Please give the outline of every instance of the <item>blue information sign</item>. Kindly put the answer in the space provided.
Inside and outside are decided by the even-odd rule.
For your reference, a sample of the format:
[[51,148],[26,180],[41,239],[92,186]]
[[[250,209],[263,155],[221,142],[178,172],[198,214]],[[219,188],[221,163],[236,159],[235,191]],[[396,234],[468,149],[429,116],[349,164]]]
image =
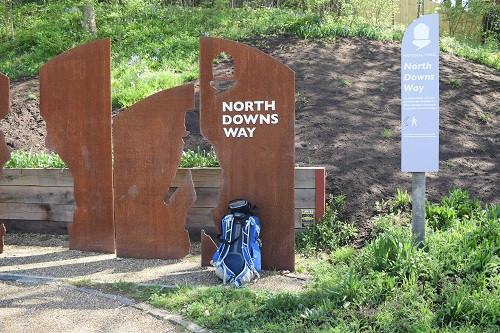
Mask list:
[[403,172],[437,172],[439,165],[439,18],[438,14],[430,14],[422,17],[413,22],[407,29],[403,38],[401,57],[401,142],[401,168]]

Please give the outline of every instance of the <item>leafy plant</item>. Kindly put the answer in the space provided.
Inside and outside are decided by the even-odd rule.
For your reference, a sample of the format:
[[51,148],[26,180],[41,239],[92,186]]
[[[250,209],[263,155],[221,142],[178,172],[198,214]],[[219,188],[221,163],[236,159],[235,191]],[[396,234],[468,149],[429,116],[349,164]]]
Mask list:
[[401,229],[391,228],[378,235],[379,236],[368,244],[363,253],[366,266],[376,271],[382,272],[386,272],[393,276],[397,276],[407,279],[406,281],[416,282],[417,280],[424,271],[425,264],[424,262],[426,257],[424,253],[420,251],[409,233]]
[[[4,166],[4,168],[68,168],[62,160],[56,153],[35,152],[31,150],[28,152],[21,150],[11,152],[11,158]],[[185,168],[208,167],[218,167],[219,165],[215,152],[211,146],[210,151],[206,152],[205,150],[201,151],[199,147],[196,152],[189,149],[183,151],[179,167]]]
[[396,212],[396,213],[405,211],[410,208],[411,200],[412,199],[410,194],[409,194],[407,190],[402,190],[398,188],[397,191],[396,199],[394,201],[393,199],[389,200],[390,210],[390,212]]
[[297,102],[299,101],[303,103],[303,104],[307,104],[308,103],[308,99],[307,96],[306,96],[300,92],[297,92],[296,94],[295,101]]
[[458,79],[454,79],[452,80],[447,80],[444,82],[448,85],[452,86],[453,88],[457,88],[457,89],[461,87],[460,83]]
[[206,150],[201,151],[199,147],[196,152],[189,149],[184,151],[182,154],[181,161],[179,167],[185,168],[202,167],[218,167],[219,163],[214,150],[212,146],[208,152],[204,151]]
[[479,202],[475,199],[470,199],[470,195],[468,191],[459,188],[451,191],[449,195],[442,198],[441,205],[433,204],[426,202],[426,216],[430,226],[436,229],[445,229],[451,226],[455,219],[465,217],[463,216],[470,217],[476,214],[480,208]]
[[[375,204],[376,211],[380,214],[384,213],[388,213],[392,214],[393,213],[398,214],[411,210],[411,204],[412,198],[407,190],[402,190],[398,188],[397,190],[396,199],[391,198],[386,200],[376,201]],[[380,218],[384,217],[384,215],[379,215]]]
[[384,139],[389,140],[391,139],[392,135],[392,133],[390,129],[384,129],[381,134]]
[[484,123],[487,123],[489,120],[489,116],[483,112],[479,112],[478,115],[479,120]]
[[488,206],[488,204],[485,209],[486,215],[488,220],[495,220],[500,219],[500,205],[492,205]]
[[52,152],[51,153],[28,151],[19,150],[17,151],[11,152],[11,159],[3,166],[6,168],[66,168],[66,164],[62,160],[56,153]]

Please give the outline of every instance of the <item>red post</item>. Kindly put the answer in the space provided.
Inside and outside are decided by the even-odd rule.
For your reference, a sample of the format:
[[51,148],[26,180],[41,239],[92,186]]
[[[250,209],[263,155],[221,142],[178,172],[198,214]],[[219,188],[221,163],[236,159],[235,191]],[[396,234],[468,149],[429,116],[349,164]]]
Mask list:
[[326,172],[325,168],[318,168],[315,175],[316,195],[316,204],[315,202],[316,210],[316,224],[322,218],[325,212],[326,196]]

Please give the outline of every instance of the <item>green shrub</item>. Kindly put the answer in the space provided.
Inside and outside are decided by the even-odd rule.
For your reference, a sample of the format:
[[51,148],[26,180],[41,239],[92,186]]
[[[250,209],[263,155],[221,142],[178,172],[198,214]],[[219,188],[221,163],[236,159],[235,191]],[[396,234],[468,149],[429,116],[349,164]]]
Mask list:
[[428,274],[427,270],[429,258],[426,253],[418,248],[409,230],[401,228],[393,228],[383,232],[376,238],[369,243],[362,251],[363,265],[369,269],[380,272],[387,272],[388,274],[399,278],[401,282],[415,283],[420,278],[425,278]]
[[357,236],[357,230],[355,226],[341,219],[341,213],[344,207],[345,198],[342,194],[338,196],[330,196],[328,200],[324,216],[320,219],[319,223],[314,224],[305,231],[296,236],[296,246],[298,251],[308,254],[320,251],[330,251],[334,249],[348,244],[354,240]]
[[471,217],[478,213],[481,207],[477,199],[470,199],[470,195],[468,191],[459,188],[450,192],[449,196],[443,197],[440,205],[436,204],[431,204],[430,202],[426,202],[426,216],[429,226],[435,229],[444,229],[448,228],[453,224],[455,220],[464,217]]

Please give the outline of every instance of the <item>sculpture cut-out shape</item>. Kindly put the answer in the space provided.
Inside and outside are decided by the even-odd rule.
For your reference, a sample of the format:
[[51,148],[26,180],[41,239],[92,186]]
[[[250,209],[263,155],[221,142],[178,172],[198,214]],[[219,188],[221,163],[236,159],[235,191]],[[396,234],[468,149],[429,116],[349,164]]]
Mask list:
[[206,266],[210,266],[213,258],[214,253],[216,252],[218,248],[217,246],[211,237],[202,229],[201,232],[201,265],[202,267]]
[[234,80],[234,61],[231,55],[221,54],[214,59],[213,69],[212,71],[213,79],[210,83],[215,92],[216,96],[217,96],[233,88],[236,84],[236,80]]
[[[243,198],[258,206],[262,229],[261,234],[262,243],[262,265],[264,269],[275,269],[294,270],[294,121],[294,72],[274,58],[248,46],[227,40],[207,37],[200,37],[200,122],[202,135],[209,140],[213,146],[222,169],[222,181],[219,194],[218,205],[210,212],[215,225],[220,229],[220,222],[226,211],[229,200]],[[221,53],[231,55],[234,61],[234,74],[221,77],[213,74],[212,61]],[[214,81],[232,81],[236,81],[236,85],[222,93],[214,87]]]
[[171,259],[182,258],[189,254],[190,244],[188,233],[184,226],[188,210],[197,199],[190,171],[165,205],[164,198],[175,177],[181,159],[184,143],[182,138],[188,134],[185,127],[185,116],[187,111],[194,108],[194,84],[188,84],[159,92],[133,105],[118,115],[113,121],[115,158],[114,163],[115,190],[116,252],[118,257]]
[[[0,73],[0,119],[3,119],[10,111],[10,103],[11,105],[10,96],[10,81],[8,77]],[[4,135],[2,131],[0,131],[0,174],[4,165],[10,158],[10,151],[6,145]]]
[[74,196],[76,207],[72,224],[68,226],[69,240],[69,248],[76,250],[113,253],[115,249],[114,244],[114,229],[111,118],[111,94],[110,39],[101,39],[74,48],[54,58],[40,68],[40,112],[46,123],[47,131],[46,145],[50,149],[55,150],[70,169],[74,180]]

